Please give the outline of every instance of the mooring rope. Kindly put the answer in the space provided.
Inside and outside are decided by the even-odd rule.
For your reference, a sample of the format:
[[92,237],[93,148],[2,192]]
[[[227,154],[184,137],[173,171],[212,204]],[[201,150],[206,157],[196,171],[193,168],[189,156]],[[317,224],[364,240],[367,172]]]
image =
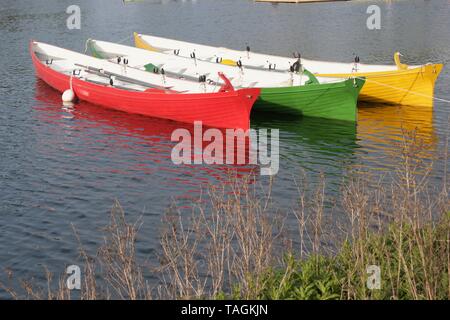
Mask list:
[[372,82],[378,85],[382,86],[401,91],[414,94],[414,95],[421,96],[426,98],[430,98],[438,101],[443,102],[450,104],[450,100],[448,100],[441,98],[424,94],[410,90],[390,85],[376,81],[371,79],[367,79],[362,77],[354,77],[357,79],[364,80],[367,82]]

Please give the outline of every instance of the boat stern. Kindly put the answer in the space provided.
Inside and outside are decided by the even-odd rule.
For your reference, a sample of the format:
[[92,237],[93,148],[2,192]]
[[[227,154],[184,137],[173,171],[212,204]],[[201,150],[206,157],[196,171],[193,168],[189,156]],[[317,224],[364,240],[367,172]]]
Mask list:
[[150,51],[158,52],[161,51],[149,44],[149,43],[142,39],[141,35],[136,32],[134,32],[133,35],[135,46],[136,47],[142,49],[144,49]]

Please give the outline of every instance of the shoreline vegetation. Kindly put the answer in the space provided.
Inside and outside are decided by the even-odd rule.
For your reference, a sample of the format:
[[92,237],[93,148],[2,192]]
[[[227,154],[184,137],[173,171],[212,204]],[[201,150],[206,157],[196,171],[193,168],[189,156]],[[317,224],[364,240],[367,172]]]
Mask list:
[[[160,241],[159,266],[151,268],[151,274],[159,278],[159,286],[150,287],[144,275],[150,268],[136,257],[136,243],[142,221],[128,222],[123,209],[117,201],[112,207],[110,224],[104,230],[104,242],[94,256],[87,254],[80,242],[80,258],[83,266],[80,290],[68,291],[65,283],[67,275],[63,274],[55,280],[50,272],[46,272],[48,287],[38,287],[32,281],[16,280],[13,274],[8,274],[9,280],[20,282],[20,289],[10,283],[0,282],[0,288],[7,291],[13,299],[450,299],[450,204],[448,194],[447,167],[440,187],[429,184],[433,163],[421,160],[420,154],[424,143],[412,132],[404,132],[404,139],[398,144],[399,156],[398,167],[389,176],[377,179],[366,172],[351,170],[344,178],[340,192],[334,199],[329,199],[325,192],[326,180],[324,176],[312,187],[308,185],[306,173],[297,180],[298,195],[291,213],[284,213],[276,209],[271,191],[272,179],[265,188],[250,178],[230,178],[231,183],[221,186],[210,186],[202,198],[192,204],[188,213],[173,204],[164,217]],[[381,272],[379,289],[368,289],[368,266],[378,266]],[[297,226],[286,225],[286,214],[294,214]],[[444,156],[448,157],[448,144]],[[74,226],[75,236],[79,239]]]

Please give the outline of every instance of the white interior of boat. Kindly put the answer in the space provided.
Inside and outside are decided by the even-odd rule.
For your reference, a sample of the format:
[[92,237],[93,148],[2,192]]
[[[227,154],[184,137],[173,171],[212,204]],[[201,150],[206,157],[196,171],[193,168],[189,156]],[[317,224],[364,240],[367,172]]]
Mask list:
[[[142,39],[151,46],[165,53],[172,54],[176,53],[181,56],[190,56],[194,51],[198,59],[209,61],[214,61],[221,58],[236,61],[241,60],[243,65],[266,69],[271,65],[276,65],[277,69],[287,70],[297,59],[293,57],[291,58],[245,51],[241,51],[220,47],[216,47],[199,44],[195,44],[187,42],[148,35],[138,34]],[[397,65],[380,65],[357,63],[352,62],[348,63],[321,61],[312,60],[301,58],[302,65],[311,72],[315,74],[338,74],[392,71],[398,70]],[[421,66],[408,66],[408,68],[415,68]]]
[[[164,69],[165,71],[180,77],[197,79],[204,74],[211,82],[221,82],[217,75],[219,72],[223,72],[232,83],[234,87],[257,87],[261,88],[299,86],[304,84],[310,79],[306,74],[286,71],[279,72],[275,71],[249,69],[217,63],[207,62],[195,59],[191,57],[188,58],[175,55],[169,55],[114,43],[89,39],[87,48],[93,48],[97,53],[115,63],[127,59],[129,65],[144,70],[146,65],[151,64],[159,70]],[[342,79],[336,78],[318,78],[320,83],[342,82]]]
[[76,77],[86,81],[109,86],[112,78],[113,86],[122,89],[137,91],[144,91],[151,88],[162,89],[168,89],[180,93],[208,93],[217,92],[220,88],[219,86],[173,78],[160,74],[155,74],[137,69],[127,65],[114,63],[47,44],[39,42],[33,42],[33,49],[40,61],[56,71],[67,75]]

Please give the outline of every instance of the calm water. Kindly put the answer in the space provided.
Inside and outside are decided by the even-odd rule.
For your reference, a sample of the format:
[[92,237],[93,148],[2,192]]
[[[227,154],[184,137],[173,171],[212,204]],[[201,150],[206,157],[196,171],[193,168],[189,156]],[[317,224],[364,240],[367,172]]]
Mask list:
[[[450,57],[450,2],[446,0],[376,1],[294,5],[256,4],[249,0],[215,0],[146,2],[124,5],[121,0],[78,0],[82,10],[82,30],[71,31],[66,28],[66,8],[74,1],[2,0],[0,11],[1,72],[0,93],[0,269],[10,268],[20,277],[42,277],[44,265],[56,272],[63,272],[65,265],[77,262],[77,245],[71,227],[71,222],[78,228],[84,246],[94,251],[101,242],[100,228],[107,224],[110,206],[117,197],[132,220],[142,215],[144,223],[138,248],[139,257],[154,262],[163,214],[173,199],[182,202],[198,196],[201,184],[209,183],[220,184],[226,180],[226,167],[205,166],[177,167],[170,160],[170,133],[181,124],[109,111],[84,103],[78,104],[74,111],[61,108],[60,95],[35,78],[27,48],[30,38],[84,52],[84,42],[89,37],[131,44],[131,35],[133,31],[243,49],[247,43],[256,51],[285,55],[298,50],[306,57],[324,60],[351,61],[354,52],[366,63],[391,63],[394,50],[402,51],[406,63],[441,62],[448,65]],[[389,172],[398,160],[395,154],[395,143],[400,138],[401,128],[416,129],[427,143],[426,157],[445,148],[445,140],[449,130],[450,104],[436,102],[434,112],[389,106],[360,107],[358,126],[308,119],[285,119],[255,115],[251,126],[280,128],[281,168],[275,182],[274,197],[279,206],[287,211],[293,204],[297,193],[293,180],[303,168],[314,182],[322,171],[328,179],[327,192],[335,194],[347,166],[356,165],[378,172]],[[370,31],[365,27],[367,6],[374,2],[382,7],[382,31]],[[450,101],[450,72],[445,68],[437,84],[436,96]],[[444,171],[444,160],[437,160],[433,174],[434,182],[439,183]],[[249,168],[234,168],[244,173]],[[7,279],[1,273],[0,281]],[[7,294],[0,291],[0,298]]]

